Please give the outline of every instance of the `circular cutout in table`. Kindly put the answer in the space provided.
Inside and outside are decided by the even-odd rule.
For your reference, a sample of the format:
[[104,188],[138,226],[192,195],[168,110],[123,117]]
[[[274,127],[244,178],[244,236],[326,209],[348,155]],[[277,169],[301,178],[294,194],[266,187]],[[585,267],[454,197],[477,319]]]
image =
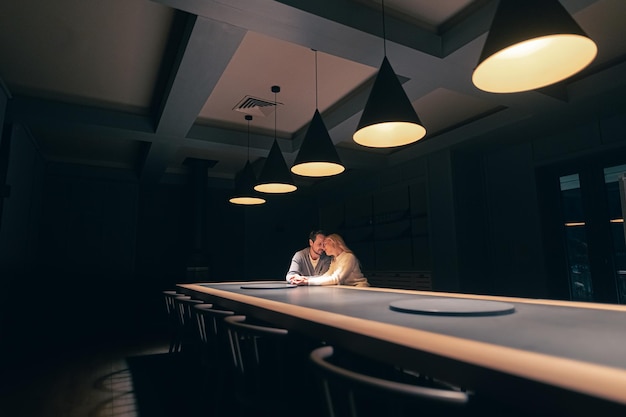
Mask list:
[[259,283],[257,284],[247,284],[241,285],[242,290],[243,289],[278,289],[293,288],[297,287],[297,285],[285,283]]
[[455,298],[425,298],[423,299],[407,299],[391,302],[389,306],[391,310],[408,313],[431,315],[456,316],[488,316],[510,314],[515,311],[514,305],[508,303],[482,300]]

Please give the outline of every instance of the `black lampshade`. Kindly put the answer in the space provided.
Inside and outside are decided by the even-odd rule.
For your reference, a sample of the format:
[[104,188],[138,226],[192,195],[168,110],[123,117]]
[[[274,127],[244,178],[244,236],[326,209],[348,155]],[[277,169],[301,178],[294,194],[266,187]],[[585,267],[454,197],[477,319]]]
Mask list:
[[248,160],[242,171],[237,176],[235,179],[235,192],[229,201],[234,204],[243,205],[257,205],[265,203],[267,201],[253,188],[256,184],[256,177],[250,161]]
[[426,131],[388,60],[385,55],[353,138],[356,143],[366,146],[379,148],[400,146],[415,142],[425,136]]
[[257,191],[265,193],[285,193],[295,191],[297,188],[294,183],[293,179],[282,154],[276,139],[275,138],[273,144],[258,179],[257,184],[254,188]]
[[301,147],[291,169],[293,173],[303,176],[316,177],[322,177],[336,175],[343,172],[345,168],[342,164],[328,131],[317,108],[310,123]]
[[473,83],[481,90],[497,93],[521,92],[546,86],[562,80],[578,72],[590,64],[597,54],[597,46],[585,33],[558,0],[500,0],[488,35],[477,66],[472,77]]

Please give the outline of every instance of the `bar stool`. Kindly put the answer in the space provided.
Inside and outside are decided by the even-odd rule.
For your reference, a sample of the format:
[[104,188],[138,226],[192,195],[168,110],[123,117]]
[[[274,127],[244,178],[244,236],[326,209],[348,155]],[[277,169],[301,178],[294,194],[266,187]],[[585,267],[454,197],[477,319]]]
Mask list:
[[190,297],[172,290],[166,290],[161,292],[164,297],[166,308],[168,324],[168,328],[170,335],[170,340],[169,353],[179,352],[181,348],[182,335],[182,331],[179,317],[178,308],[175,302],[175,298],[192,298]]
[[201,343],[201,365],[204,387],[209,397],[208,405],[212,410],[211,415],[227,415],[233,401],[233,376],[227,330],[224,324],[224,318],[236,314],[232,311],[220,309],[216,306],[211,304],[196,304],[194,306]]
[[241,416],[270,414],[276,416],[294,415],[294,409],[300,414],[300,407],[294,402],[302,399],[289,394],[290,390],[297,386],[296,379],[290,371],[295,368],[288,347],[288,340],[289,332],[285,329],[249,323],[244,315],[233,315],[225,318],[224,323],[227,330],[230,344],[231,361],[233,369],[234,385],[233,390],[235,399],[239,405],[239,411]]
[[224,375],[224,364],[228,362],[229,358],[229,352],[227,331],[223,322],[224,318],[235,314],[235,311],[216,309],[213,304],[197,304],[192,307],[195,311],[202,349],[203,363],[207,369],[216,369],[220,375]]
[[[432,416],[451,416],[470,415],[469,406],[470,395],[466,392],[434,385],[422,386],[387,377],[393,374],[393,367],[389,367],[389,374],[385,376],[352,368],[333,357],[334,351],[332,346],[323,346],[312,350],[310,357],[321,383],[321,392],[329,417],[348,415],[355,417],[376,416],[402,416],[409,415]],[[378,369],[378,364],[372,362],[372,369]],[[359,364],[363,366],[363,360],[359,359]]]
[[200,335],[198,330],[195,310],[192,306],[202,304],[204,302],[190,297],[175,297],[174,300],[178,315],[178,320],[180,331],[180,347],[179,352],[188,353],[192,355],[196,354],[200,352]]

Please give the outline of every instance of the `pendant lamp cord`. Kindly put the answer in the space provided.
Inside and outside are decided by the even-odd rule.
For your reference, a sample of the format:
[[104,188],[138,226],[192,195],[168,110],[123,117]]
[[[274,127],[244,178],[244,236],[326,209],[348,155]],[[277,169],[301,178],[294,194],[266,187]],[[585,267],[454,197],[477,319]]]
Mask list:
[[274,114],[275,122],[275,127],[274,136],[275,142],[277,139],[277,93],[275,90],[274,94],[275,98],[274,102],[275,108]]
[[250,123],[251,117],[247,119],[247,157],[248,163],[250,160]]
[[315,54],[315,103],[316,109],[319,109],[318,104],[318,74],[317,55],[317,50],[314,50]]
[[384,55],[386,58],[386,36],[385,17],[385,13],[384,0],[381,0],[382,12],[382,20],[383,40],[383,45]]
[[275,142],[277,139],[277,103],[278,105],[277,98],[277,93],[280,92],[280,86],[272,86],[271,90],[274,94],[274,104],[275,108],[274,115],[275,123],[274,132],[274,136]]

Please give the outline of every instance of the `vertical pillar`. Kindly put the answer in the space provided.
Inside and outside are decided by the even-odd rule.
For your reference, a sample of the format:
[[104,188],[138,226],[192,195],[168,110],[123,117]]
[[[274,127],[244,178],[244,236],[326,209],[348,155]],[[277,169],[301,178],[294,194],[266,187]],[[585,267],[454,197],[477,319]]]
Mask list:
[[10,145],[13,128],[12,124],[5,124],[0,132],[1,132],[0,141],[0,229],[2,225],[2,216],[4,204],[4,199],[9,197],[10,193],[10,186],[6,183],[8,170],[10,151]]
[[207,238],[207,219],[209,215],[208,210],[208,169],[214,165],[216,161],[205,160],[192,158],[188,158],[185,162],[189,169],[188,183],[189,199],[188,221],[189,251],[187,261],[187,282],[207,281],[210,275],[209,252]]
[[1,228],[4,199],[9,197],[10,191],[10,187],[6,183],[9,159],[10,143],[11,137],[13,130],[12,124],[9,123],[5,124],[5,115],[8,101],[12,97],[1,78],[0,79],[0,228]]

